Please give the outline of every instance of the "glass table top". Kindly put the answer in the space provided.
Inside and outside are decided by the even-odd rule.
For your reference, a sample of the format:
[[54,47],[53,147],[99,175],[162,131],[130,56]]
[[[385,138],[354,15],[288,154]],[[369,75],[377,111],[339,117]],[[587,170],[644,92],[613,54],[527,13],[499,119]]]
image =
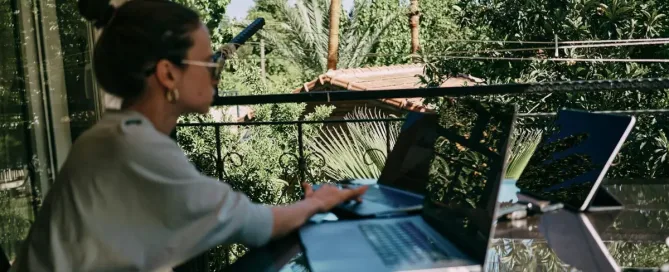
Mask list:
[[[581,224],[591,226],[600,237],[609,254],[624,271],[662,271],[662,267],[669,263],[669,188],[669,183],[657,182],[653,184],[628,182],[620,184],[607,184],[602,186],[620,200],[624,206],[623,210],[582,214],[583,218],[574,213],[563,211],[522,220],[497,222],[495,236],[490,245],[484,271],[590,271],[595,264],[593,258],[580,258],[585,254],[594,255],[586,240],[577,230]],[[285,265],[278,271],[285,272],[310,271],[303,252],[299,252]],[[505,181],[499,199],[509,198],[513,199],[517,190],[512,181]]]

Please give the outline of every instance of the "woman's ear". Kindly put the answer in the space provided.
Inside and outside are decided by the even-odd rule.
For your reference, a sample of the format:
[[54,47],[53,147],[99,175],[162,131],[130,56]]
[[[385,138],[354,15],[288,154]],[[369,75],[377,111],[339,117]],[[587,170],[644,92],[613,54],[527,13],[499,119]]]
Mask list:
[[156,73],[157,80],[160,85],[167,90],[172,90],[176,88],[177,82],[177,76],[178,70],[176,66],[170,62],[166,60],[160,60],[156,65],[156,70],[155,75]]

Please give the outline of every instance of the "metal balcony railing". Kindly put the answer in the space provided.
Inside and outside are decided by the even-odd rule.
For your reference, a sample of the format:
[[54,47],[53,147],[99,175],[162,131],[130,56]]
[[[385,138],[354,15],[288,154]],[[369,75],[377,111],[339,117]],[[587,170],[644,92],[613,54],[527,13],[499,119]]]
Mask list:
[[[474,94],[478,96],[509,94],[520,95],[534,93],[579,92],[635,90],[639,91],[665,89],[669,88],[669,79],[654,79],[558,82],[531,84],[490,85],[437,88],[386,90],[357,92],[349,91],[326,91],[291,94],[216,97],[214,105],[255,105],[289,103],[317,102],[328,103],[338,101],[354,101],[392,98],[429,97],[455,97],[466,96]],[[243,154],[232,152],[223,153],[221,146],[221,129],[227,127],[276,126],[294,126],[297,131],[297,149],[284,153],[278,158],[266,158],[270,160],[279,160],[284,170],[295,169],[299,172],[299,181],[304,182],[312,169],[325,167],[325,159],[322,154],[315,152],[305,152],[304,126],[308,124],[339,124],[369,122],[383,122],[386,129],[386,150],[376,150],[370,149],[365,151],[365,162],[376,151],[387,155],[391,150],[389,130],[389,125],[394,122],[404,122],[403,118],[386,118],[382,119],[308,121],[299,120],[293,121],[269,122],[217,123],[199,123],[179,124],[177,130],[177,139],[179,130],[188,127],[214,128],[216,152],[211,161],[216,167],[215,176],[224,181],[228,178],[226,168],[243,166],[244,162]],[[639,110],[604,111],[608,113],[647,114],[666,114],[668,109],[645,109]],[[518,118],[552,116],[555,112],[543,113],[519,113]],[[286,159],[293,161],[285,164]]]

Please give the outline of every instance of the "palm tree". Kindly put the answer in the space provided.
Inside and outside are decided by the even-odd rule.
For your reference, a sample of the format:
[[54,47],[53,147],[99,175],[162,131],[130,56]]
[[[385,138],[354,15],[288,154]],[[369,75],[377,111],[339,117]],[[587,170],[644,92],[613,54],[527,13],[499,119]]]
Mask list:
[[420,20],[419,1],[417,0],[410,0],[410,11],[409,18],[410,16],[411,39],[411,54],[417,54],[419,47],[419,37],[420,25],[419,18]]
[[329,38],[327,64],[328,70],[336,70],[337,66],[338,53],[339,39],[339,28],[341,8],[341,0],[331,0],[330,6],[329,23]]
[[[308,69],[316,73],[322,73],[328,70],[329,24],[328,7],[331,0],[296,0],[294,5],[289,5],[286,0],[278,4],[280,17],[285,19],[275,24],[269,25],[260,34],[276,51],[302,68]],[[346,19],[339,24],[338,56],[336,68],[353,68],[362,66],[381,35],[398,15],[389,16],[384,18],[371,18],[363,20],[377,20],[374,22],[364,21],[357,15],[371,7],[371,0],[356,1],[353,11],[341,17]]]

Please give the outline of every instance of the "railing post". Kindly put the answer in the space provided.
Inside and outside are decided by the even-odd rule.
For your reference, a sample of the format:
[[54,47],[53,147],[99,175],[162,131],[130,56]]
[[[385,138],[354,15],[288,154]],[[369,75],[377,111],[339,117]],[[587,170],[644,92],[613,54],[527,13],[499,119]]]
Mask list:
[[303,137],[303,124],[302,122],[298,122],[298,147],[299,157],[298,159],[300,175],[300,183],[304,183],[306,178],[306,163],[304,154]]
[[387,159],[389,155],[391,150],[390,143],[390,132],[389,134],[390,126],[390,121],[386,120],[384,124],[385,124],[386,138],[386,159]]
[[171,138],[176,142],[178,140],[177,135],[177,127],[175,127],[170,134],[170,138]]
[[[224,163],[222,155],[221,144],[222,146],[221,137],[221,128],[219,123],[214,126],[215,133],[216,155],[216,173],[218,178],[220,182],[228,182],[223,180],[223,163]],[[226,266],[230,265],[230,260],[231,248],[227,247],[224,251],[225,259],[225,264]],[[206,260],[208,265],[208,256],[206,256],[204,260]]]
[[216,161],[217,159],[216,166],[216,170],[219,181],[223,181],[222,165],[223,163],[221,148],[220,126],[221,125],[216,125],[215,128],[216,149]]

